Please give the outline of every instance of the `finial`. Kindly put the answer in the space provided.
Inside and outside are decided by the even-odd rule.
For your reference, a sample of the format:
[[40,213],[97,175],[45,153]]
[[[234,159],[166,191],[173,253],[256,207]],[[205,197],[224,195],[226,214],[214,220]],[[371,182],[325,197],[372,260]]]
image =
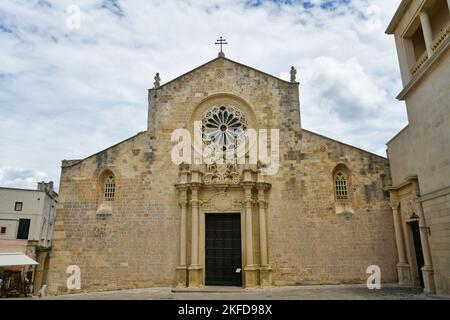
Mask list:
[[161,80],[159,74],[160,73],[156,73],[155,77],[154,78],[155,82],[154,83],[154,88],[156,88],[160,87],[160,82]]
[[292,66],[290,72],[290,81],[291,83],[295,83],[296,81],[296,77],[297,71],[294,66]]
[[220,36],[220,37],[217,41],[216,39],[215,45],[220,45],[220,51],[218,55],[220,57],[225,57],[225,54],[224,54],[222,49],[224,48],[222,47],[224,44],[228,44],[228,43],[225,38],[224,40],[222,36]]

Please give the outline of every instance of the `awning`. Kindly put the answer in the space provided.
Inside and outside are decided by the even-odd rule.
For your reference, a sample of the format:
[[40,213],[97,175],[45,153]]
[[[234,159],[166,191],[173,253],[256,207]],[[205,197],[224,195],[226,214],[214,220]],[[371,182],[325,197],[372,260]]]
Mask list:
[[38,263],[23,253],[19,252],[0,252],[0,267],[13,266],[14,266],[37,265]]

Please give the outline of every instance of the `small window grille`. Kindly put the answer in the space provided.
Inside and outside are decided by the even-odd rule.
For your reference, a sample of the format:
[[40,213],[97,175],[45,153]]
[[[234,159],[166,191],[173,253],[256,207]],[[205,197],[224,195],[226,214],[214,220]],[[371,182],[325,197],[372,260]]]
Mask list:
[[115,196],[115,182],[114,177],[113,175],[109,175],[105,182],[105,186],[104,197],[105,201],[113,201]]
[[345,176],[342,172],[338,172],[336,175],[335,182],[336,194],[336,198],[339,200],[347,200],[348,198],[348,191],[347,180]]

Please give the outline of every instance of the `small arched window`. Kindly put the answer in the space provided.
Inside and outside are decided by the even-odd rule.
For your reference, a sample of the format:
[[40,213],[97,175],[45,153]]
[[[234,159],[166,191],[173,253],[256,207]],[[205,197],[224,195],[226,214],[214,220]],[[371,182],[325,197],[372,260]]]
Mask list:
[[335,175],[335,185],[336,199],[339,200],[348,200],[348,180],[346,176],[342,171],[338,171]]
[[343,214],[349,217],[354,213],[353,204],[353,197],[352,180],[351,172],[348,167],[344,164],[338,164],[334,169],[332,175],[334,187],[335,209],[336,214]]
[[104,185],[104,200],[107,201],[113,201],[115,196],[115,180],[113,175],[111,174],[106,177]]

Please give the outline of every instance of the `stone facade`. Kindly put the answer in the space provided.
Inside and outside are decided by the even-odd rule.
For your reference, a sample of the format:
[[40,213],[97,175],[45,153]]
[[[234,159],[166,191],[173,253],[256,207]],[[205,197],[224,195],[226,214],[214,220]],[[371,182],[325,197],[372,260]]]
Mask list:
[[[397,220],[396,231],[399,260],[398,269],[400,281],[406,284],[423,285],[425,292],[450,295],[450,121],[450,2],[445,0],[438,1],[410,0],[402,2],[386,32],[395,36],[404,88],[397,98],[406,102],[409,125],[388,142],[388,155],[392,172],[392,186],[388,189],[391,193],[391,197],[395,220]],[[414,242],[414,227],[421,237]]]
[[[384,188],[391,184],[387,159],[302,129],[300,120],[299,83],[279,79],[221,56],[172,81],[149,90],[148,130],[83,160],[63,161],[58,212],[50,269],[49,290],[54,293],[66,292],[67,265],[80,266],[82,290],[101,290],[158,286],[200,287],[205,285],[205,216],[209,213],[241,213],[242,266],[243,286],[247,288],[310,283],[361,283],[367,280],[366,268],[370,265],[380,265],[383,282],[396,281],[395,246],[392,216]],[[276,175],[263,175],[261,165],[245,164],[229,168],[187,164],[175,165],[171,160],[172,147],[171,134],[176,129],[183,128],[194,134],[194,121],[200,121],[204,113],[219,105],[232,105],[241,111],[250,127],[256,129],[280,129],[279,170]],[[349,195],[342,199],[336,199],[335,174],[345,172]],[[106,178],[115,180],[114,201],[105,201],[104,187]]]

